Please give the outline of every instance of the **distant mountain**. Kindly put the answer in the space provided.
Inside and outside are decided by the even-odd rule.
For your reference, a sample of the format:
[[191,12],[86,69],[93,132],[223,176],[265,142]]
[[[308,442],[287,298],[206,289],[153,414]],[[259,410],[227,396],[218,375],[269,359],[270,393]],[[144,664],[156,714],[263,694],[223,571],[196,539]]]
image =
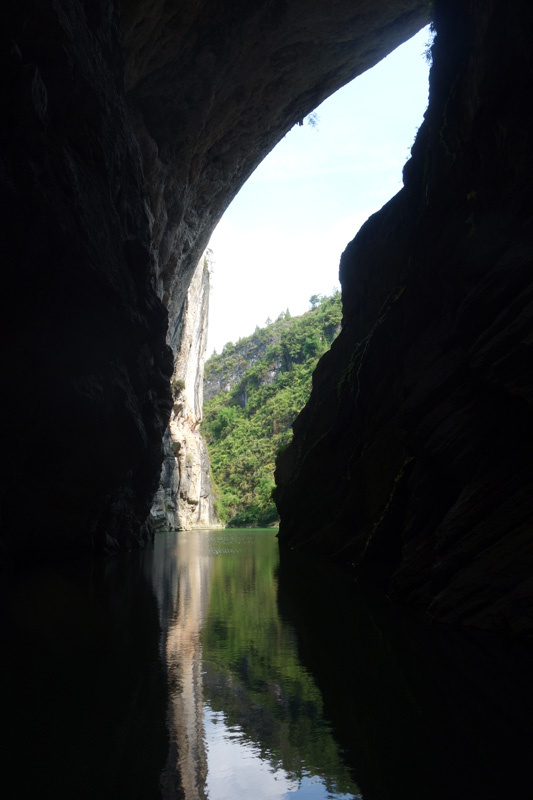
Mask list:
[[340,291],[329,297],[313,296],[310,301],[312,309],[300,317],[292,317],[288,311],[279,315],[277,320],[234,344],[226,344],[221,354],[211,356],[205,365],[203,421],[201,431],[207,443],[217,495],[216,510],[221,521],[232,527],[263,526],[274,525],[279,517],[271,497],[276,453],[287,446],[292,437],[291,425],[307,401],[311,388],[311,376],[318,360],[329,348],[340,328],[342,314]]

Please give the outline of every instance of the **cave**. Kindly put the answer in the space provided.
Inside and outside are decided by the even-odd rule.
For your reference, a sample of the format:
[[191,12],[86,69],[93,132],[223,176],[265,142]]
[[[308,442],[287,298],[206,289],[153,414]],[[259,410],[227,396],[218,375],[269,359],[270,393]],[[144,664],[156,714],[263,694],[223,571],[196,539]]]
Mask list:
[[334,91],[373,65],[433,19],[436,29],[428,111],[404,173],[404,189],[368,222],[343,255],[341,266],[344,312],[343,332],[316,372],[312,400],[295,425],[295,443],[279,462],[277,500],[281,515],[280,541],[287,546],[315,551],[346,563],[363,580],[393,596],[424,607],[431,618],[521,633],[532,632],[531,455],[531,217],[531,124],[528,102],[533,74],[529,44],[533,11],[525,0],[478,2],[280,0],[260,2],[192,0],[177,5],[169,0],[25,0],[3,11],[2,218],[3,288],[1,558],[5,570],[57,558],[102,556],[142,547],[153,537],[149,516],[163,461],[162,439],[173,405],[170,387],[190,282],[214,226],[247,177],[284,134]]

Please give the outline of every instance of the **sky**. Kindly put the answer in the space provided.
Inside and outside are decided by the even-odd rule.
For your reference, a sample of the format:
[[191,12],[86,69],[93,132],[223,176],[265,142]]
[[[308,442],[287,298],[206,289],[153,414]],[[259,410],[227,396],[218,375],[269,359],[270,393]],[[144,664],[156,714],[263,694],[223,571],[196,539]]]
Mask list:
[[225,343],[244,337],[288,309],[294,317],[310,309],[309,298],[316,294],[330,295],[338,286],[338,271],[340,256],[366,219],[385,204],[402,187],[402,171],[427,106],[429,65],[424,53],[430,38],[429,28],[425,28],[372,69],[360,76],[326,100],[315,111],[317,124],[296,125],[258,166],[229,207],[212,235],[209,246],[213,253],[207,355],[221,351]]

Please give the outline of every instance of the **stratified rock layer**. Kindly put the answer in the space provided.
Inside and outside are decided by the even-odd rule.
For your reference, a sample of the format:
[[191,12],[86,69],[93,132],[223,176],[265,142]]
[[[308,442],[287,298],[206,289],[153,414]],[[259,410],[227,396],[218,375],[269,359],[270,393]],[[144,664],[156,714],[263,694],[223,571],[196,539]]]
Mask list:
[[311,401],[295,423],[293,445],[279,458],[277,502],[281,517],[280,540],[287,545],[317,550],[352,565],[359,578],[384,588],[391,596],[422,605],[432,619],[533,634],[533,555],[532,376],[533,158],[530,98],[533,94],[531,51],[533,8],[529,2],[437,2],[429,108],[404,173],[404,189],[365,224],[343,255],[340,268],[344,307],[343,331],[316,370]]

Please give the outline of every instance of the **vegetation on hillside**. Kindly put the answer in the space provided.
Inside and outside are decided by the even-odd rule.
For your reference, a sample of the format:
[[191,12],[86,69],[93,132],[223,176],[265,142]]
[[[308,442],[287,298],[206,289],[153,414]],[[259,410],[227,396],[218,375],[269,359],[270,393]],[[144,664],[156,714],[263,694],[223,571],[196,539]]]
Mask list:
[[[339,330],[342,315],[340,291],[329,297],[313,296],[310,300],[311,310],[299,317],[291,317],[288,312],[281,314],[277,320],[235,344],[227,344],[220,355],[214,355],[207,361],[205,371],[207,381],[215,375],[230,378],[240,362],[239,378],[229,391],[221,391],[204,404],[202,431],[208,446],[214,483],[218,494],[217,512],[221,521],[231,526],[267,526],[276,523],[277,511],[271,498],[276,453],[290,442],[292,435],[291,424],[307,401],[311,390],[311,376],[318,360],[328,349]],[[242,364],[243,354],[254,352],[253,365]]]

